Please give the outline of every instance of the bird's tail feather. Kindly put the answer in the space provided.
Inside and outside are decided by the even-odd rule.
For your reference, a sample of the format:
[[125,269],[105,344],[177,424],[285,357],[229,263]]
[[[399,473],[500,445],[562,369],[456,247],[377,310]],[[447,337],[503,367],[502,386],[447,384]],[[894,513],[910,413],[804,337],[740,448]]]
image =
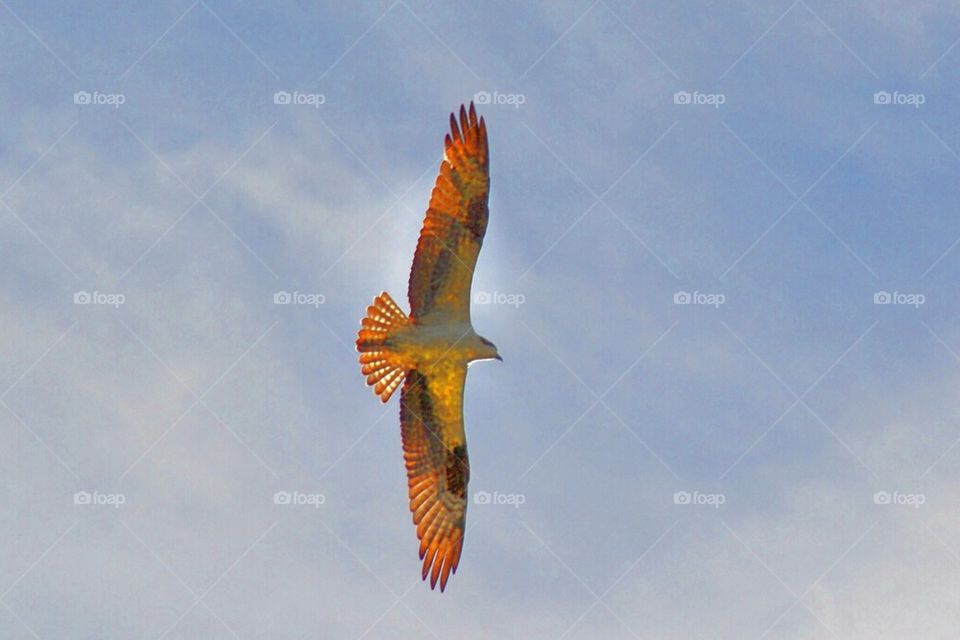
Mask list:
[[393,393],[403,381],[406,372],[391,348],[390,337],[394,331],[407,325],[410,321],[408,317],[391,297],[383,291],[368,308],[357,337],[356,346],[360,354],[359,360],[362,373],[367,376],[366,383],[374,387],[374,392],[380,397],[382,402],[387,402]]

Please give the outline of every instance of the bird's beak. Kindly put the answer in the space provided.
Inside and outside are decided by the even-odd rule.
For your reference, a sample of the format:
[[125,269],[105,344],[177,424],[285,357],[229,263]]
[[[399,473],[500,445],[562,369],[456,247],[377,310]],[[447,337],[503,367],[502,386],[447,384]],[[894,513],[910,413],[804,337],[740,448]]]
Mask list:
[[502,358],[498,353],[495,357],[495,359],[501,362],[504,360]]

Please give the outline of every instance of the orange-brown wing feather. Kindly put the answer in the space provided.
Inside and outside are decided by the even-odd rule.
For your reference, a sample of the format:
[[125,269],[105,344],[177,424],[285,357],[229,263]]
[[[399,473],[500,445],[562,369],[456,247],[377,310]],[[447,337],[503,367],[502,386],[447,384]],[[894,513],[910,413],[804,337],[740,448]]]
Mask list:
[[469,465],[462,416],[462,406],[466,367],[463,363],[438,363],[426,371],[412,370],[408,372],[401,395],[401,415],[402,437],[408,480],[410,508],[420,541],[419,554],[423,561],[422,578],[430,577],[431,588],[435,587],[439,579],[441,591],[445,589],[449,574],[455,573],[462,551],[467,503],[467,486],[469,478]]
[[472,102],[468,111],[461,105],[458,121],[451,113],[451,133],[446,136],[444,157],[431,197],[418,243],[409,280],[408,294],[413,322],[428,324],[432,322],[469,321],[471,281],[488,222],[489,159],[486,129],[483,118],[478,119]]

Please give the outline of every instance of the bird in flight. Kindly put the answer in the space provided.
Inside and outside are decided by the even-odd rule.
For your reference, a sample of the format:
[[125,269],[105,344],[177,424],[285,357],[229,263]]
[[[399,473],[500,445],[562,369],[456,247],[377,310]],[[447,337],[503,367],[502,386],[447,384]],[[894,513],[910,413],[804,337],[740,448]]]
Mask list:
[[450,133],[445,136],[445,150],[415,252],[408,285],[409,317],[385,291],[376,297],[363,319],[356,343],[362,372],[383,403],[402,385],[400,405],[401,434],[408,480],[409,504],[418,536],[423,580],[429,573],[431,588],[444,590],[450,574],[455,573],[461,556],[464,537],[469,469],[463,414],[463,396],[468,364],[474,360],[501,359],[494,344],[474,332],[470,317],[472,277],[488,222],[489,160],[486,126],[471,103],[468,111],[461,105],[458,119],[450,114]]

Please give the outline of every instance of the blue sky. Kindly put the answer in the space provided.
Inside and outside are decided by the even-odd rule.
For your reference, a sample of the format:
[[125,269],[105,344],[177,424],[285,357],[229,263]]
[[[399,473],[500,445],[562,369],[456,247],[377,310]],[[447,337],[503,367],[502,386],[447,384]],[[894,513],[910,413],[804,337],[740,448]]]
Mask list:
[[[35,3],[1,0],[0,131],[0,628],[8,638],[684,638],[948,638],[959,625],[960,333],[955,283],[960,271],[960,127],[957,123],[960,13],[951,3],[930,1],[518,2],[220,3]],[[441,154],[448,113],[478,95],[490,135],[492,184],[490,226],[475,278],[474,326],[498,345],[505,362],[472,366],[465,396],[473,492],[462,564],[443,595],[421,584],[400,448],[396,400],[384,408],[363,384],[351,343],[364,308],[381,289],[402,300],[417,234]],[[297,293],[300,304],[274,304],[277,292]]]

